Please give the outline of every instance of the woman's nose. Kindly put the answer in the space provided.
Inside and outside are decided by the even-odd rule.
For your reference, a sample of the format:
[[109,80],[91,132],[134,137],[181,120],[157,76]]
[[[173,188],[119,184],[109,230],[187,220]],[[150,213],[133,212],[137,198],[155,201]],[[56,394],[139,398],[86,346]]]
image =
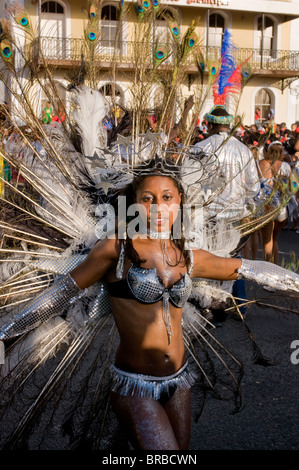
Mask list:
[[163,195],[159,196],[157,196],[155,200],[155,203],[159,208],[165,206],[163,207],[167,206],[163,197]]
[[159,213],[160,209],[159,210],[159,205],[156,201],[153,205],[152,203],[150,207],[150,212],[153,213]]
[[163,210],[163,206],[165,208],[167,206],[163,200],[162,198],[157,198],[154,203],[154,204],[151,205],[151,211],[156,212],[161,212]]

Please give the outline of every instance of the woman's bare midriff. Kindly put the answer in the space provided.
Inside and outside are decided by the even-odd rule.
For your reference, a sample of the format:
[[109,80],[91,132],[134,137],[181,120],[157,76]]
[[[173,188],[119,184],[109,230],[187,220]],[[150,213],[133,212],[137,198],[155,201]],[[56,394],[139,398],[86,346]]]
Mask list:
[[163,318],[163,307],[162,300],[153,304],[141,304],[135,300],[115,298],[111,297],[111,305],[113,314],[120,336],[120,343],[116,354],[115,365],[121,369],[126,371],[156,376],[165,376],[173,374],[182,367],[185,362],[185,351],[181,329],[181,320],[182,310],[174,307],[170,304],[171,320],[171,324],[173,332],[170,343],[168,343],[167,331]]

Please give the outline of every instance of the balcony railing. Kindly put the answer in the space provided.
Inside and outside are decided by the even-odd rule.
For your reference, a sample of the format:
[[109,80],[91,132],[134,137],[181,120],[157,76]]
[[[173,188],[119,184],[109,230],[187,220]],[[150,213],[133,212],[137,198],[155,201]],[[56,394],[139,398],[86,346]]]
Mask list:
[[[244,48],[238,48],[234,53],[238,63],[243,62],[249,58],[248,65],[251,67],[253,72],[262,70],[269,71],[287,71],[293,73],[299,72],[299,51],[279,50],[264,50],[262,56],[260,49]],[[74,62],[81,62],[82,53],[86,54],[86,45],[82,39],[41,37],[39,46],[37,41],[27,49],[27,58],[33,60],[41,57],[39,52],[41,49],[44,60],[53,60],[59,63],[74,65]],[[149,44],[140,48],[140,44],[130,41],[121,41],[116,44],[112,41],[103,41],[98,42],[94,50],[93,61],[97,62],[108,63],[115,61],[120,65],[126,66],[133,66],[137,63],[138,53],[138,48],[143,57],[148,56],[148,63],[150,63],[153,55],[153,45]],[[221,53],[220,48],[210,47],[203,47],[201,51],[205,59],[216,59],[220,57]],[[170,56],[165,63],[171,64],[174,57]],[[188,61],[187,65],[191,66],[194,59]]]

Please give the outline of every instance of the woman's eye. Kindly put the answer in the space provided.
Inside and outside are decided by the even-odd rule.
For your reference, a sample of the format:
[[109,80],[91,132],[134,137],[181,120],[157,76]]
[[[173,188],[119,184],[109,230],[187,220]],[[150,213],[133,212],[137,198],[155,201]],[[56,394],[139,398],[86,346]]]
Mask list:
[[152,199],[152,197],[148,196],[144,196],[142,199],[143,202],[150,202]]
[[164,199],[168,201],[172,199],[172,196],[170,195],[166,195],[165,194]]

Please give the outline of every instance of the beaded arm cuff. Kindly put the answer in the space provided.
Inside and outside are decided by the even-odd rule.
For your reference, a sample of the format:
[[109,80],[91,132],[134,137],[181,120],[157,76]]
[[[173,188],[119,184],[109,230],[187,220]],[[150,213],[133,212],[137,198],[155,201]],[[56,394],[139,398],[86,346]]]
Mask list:
[[16,316],[11,322],[0,329],[0,340],[6,340],[20,335],[35,328],[53,316],[61,315],[71,303],[84,295],[87,290],[81,290],[70,275],[67,275],[38,295],[26,305],[25,309]]
[[258,261],[254,260],[242,259],[242,266],[238,269],[239,279],[241,278],[255,281],[257,283],[275,288],[279,290],[299,292],[299,275],[289,270],[272,263],[264,261]]

